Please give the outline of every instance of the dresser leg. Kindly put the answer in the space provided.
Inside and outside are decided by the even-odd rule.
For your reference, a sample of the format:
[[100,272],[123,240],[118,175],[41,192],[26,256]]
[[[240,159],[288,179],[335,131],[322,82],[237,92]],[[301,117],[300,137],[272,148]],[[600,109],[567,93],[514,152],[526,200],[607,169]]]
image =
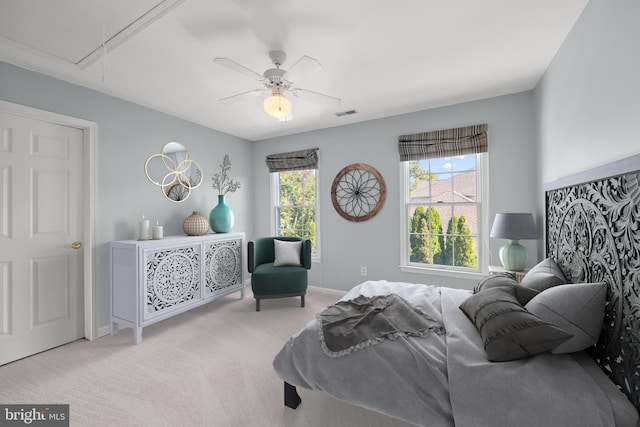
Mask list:
[[142,328],[140,327],[134,327],[134,344],[136,344],[137,345],[142,343]]

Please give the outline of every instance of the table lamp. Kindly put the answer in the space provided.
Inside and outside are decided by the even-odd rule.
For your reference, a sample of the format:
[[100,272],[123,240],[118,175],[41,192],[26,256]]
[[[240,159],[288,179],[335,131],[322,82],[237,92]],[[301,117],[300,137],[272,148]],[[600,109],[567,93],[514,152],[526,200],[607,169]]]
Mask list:
[[524,239],[538,239],[537,230],[531,213],[496,213],[490,234],[491,238],[503,238],[508,240],[507,244],[500,248],[499,254],[501,262],[505,269],[512,271],[523,271],[527,265],[528,255],[526,248],[519,244],[519,240]]

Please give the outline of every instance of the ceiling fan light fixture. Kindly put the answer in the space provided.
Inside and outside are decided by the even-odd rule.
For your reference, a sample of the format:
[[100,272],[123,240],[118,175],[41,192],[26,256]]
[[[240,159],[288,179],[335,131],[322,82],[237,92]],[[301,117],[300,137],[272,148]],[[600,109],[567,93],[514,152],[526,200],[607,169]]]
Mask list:
[[271,116],[281,121],[287,121],[291,119],[291,115],[292,105],[290,101],[283,95],[279,93],[274,93],[265,99],[263,103],[263,107],[265,112]]

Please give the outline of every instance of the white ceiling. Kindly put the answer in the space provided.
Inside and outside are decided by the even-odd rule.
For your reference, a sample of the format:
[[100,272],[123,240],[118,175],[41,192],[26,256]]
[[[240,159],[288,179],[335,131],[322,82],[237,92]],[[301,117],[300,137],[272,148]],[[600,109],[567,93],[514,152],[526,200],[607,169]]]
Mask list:
[[[8,62],[159,110],[249,140],[257,140],[347,124],[533,89],[585,6],[588,0],[363,0],[107,0],[0,0],[0,60]],[[328,106],[293,97],[293,120],[282,123],[264,114],[260,97],[231,104],[217,101],[222,98],[261,87],[258,81],[212,62],[214,57],[227,57],[261,74],[272,65],[268,55],[270,50],[284,50],[288,56],[282,68],[286,69],[304,54],[318,60],[323,68],[298,82],[300,87],[343,99],[340,106]],[[336,113],[355,109],[358,114],[336,117]]]

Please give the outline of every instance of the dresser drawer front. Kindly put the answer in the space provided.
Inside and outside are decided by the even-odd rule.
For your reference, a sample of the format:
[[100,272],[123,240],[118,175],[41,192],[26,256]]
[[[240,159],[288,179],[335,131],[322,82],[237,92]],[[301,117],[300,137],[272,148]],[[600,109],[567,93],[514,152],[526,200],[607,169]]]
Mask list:
[[145,251],[145,278],[146,282],[145,291],[145,309],[143,315],[144,320],[149,319],[199,299],[201,290],[200,284],[201,270],[201,250],[199,245],[172,249]]
[[205,243],[205,282],[204,297],[221,292],[231,287],[242,284],[242,239],[235,239],[226,241]]

